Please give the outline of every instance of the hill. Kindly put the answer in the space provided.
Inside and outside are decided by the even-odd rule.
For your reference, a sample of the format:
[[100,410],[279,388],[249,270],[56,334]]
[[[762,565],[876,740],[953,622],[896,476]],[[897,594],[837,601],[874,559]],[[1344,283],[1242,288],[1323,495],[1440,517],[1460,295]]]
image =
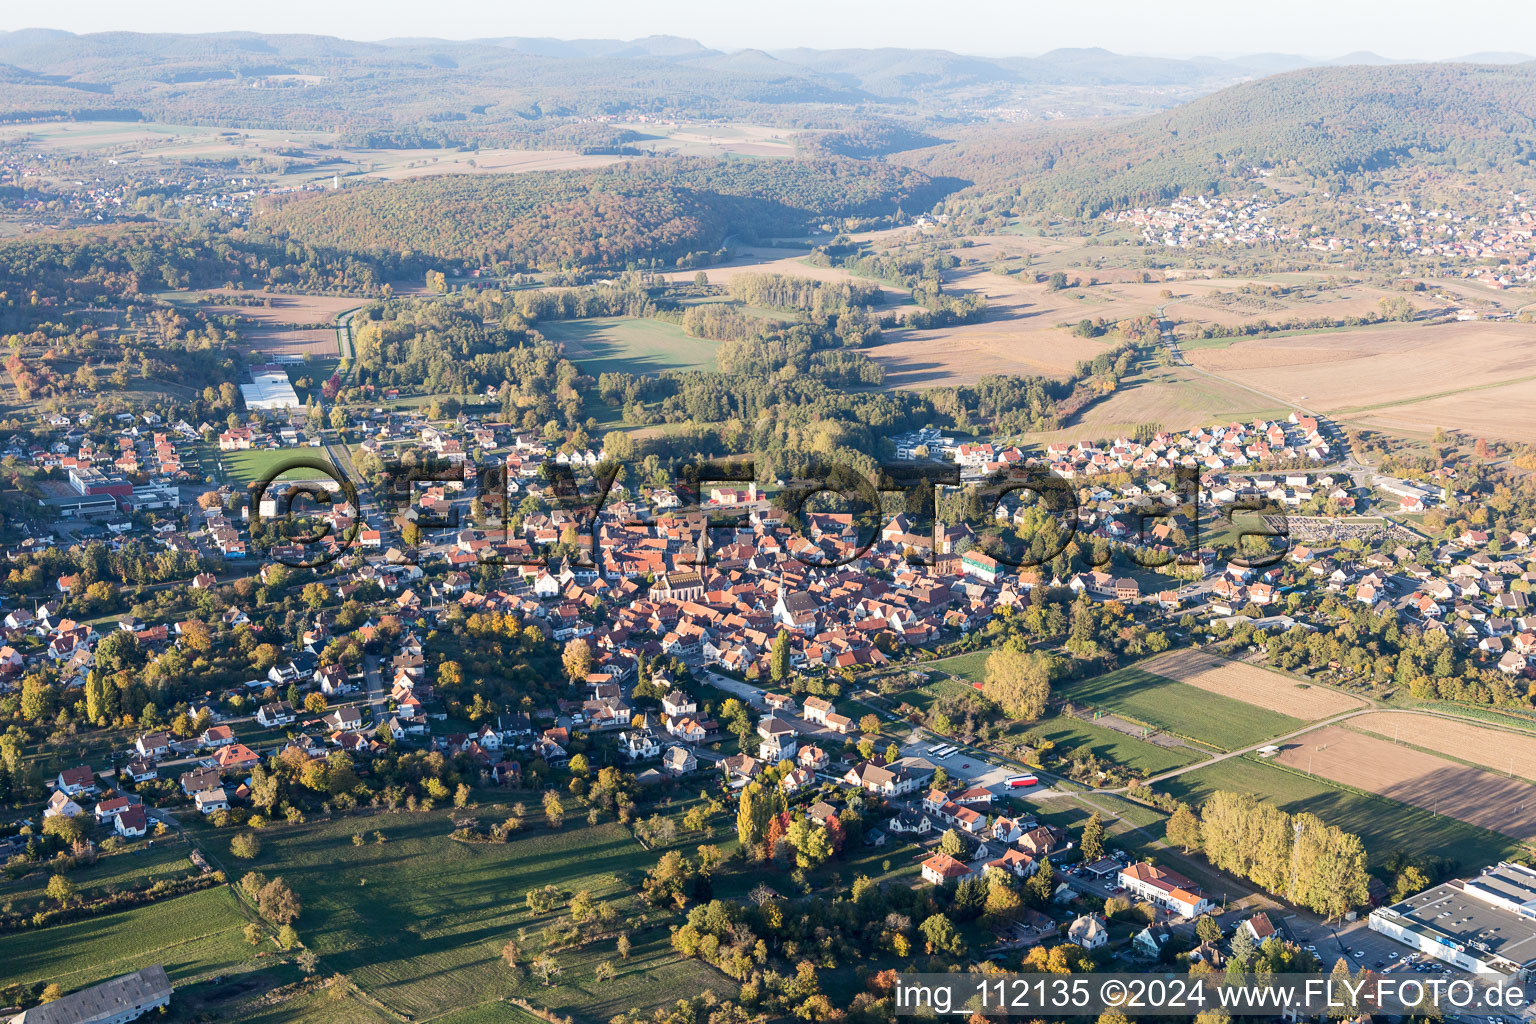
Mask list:
[[910,169],[848,160],[758,161],[673,159],[622,164],[596,171],[535,172],[510,175],[447,176],[308,195],[272,205],[257,218],[260,227],[320,248],[364,252],[415,252],[478,264],[506,261],[524,267],[594,266],[617,267],[639,256],[671,257],[718,248],[730,234],[744,239],[800,233],[827,217],[889,215],[902,203],[923,209],[939,199],[943,186]]
[[1398,64],[1303,69],[1233,86],[1175,109],[1114,126],[1050,131],[1036,127],[974,134],[966,140],[907,155],[903,160],[928,172],[966,177],[991,192],[1001,187],[1016,194],[1022,207],[1091,216],[1104,210],[1165,200],[1179,194],[1210,192],[1251,177],[1251,167],[1281,168],[1324,179],[1418,162],[1447,163],[1465,170],[1529,167],[1533,150],[1528,140],[1536,129],[1536,64],[1502,65]]

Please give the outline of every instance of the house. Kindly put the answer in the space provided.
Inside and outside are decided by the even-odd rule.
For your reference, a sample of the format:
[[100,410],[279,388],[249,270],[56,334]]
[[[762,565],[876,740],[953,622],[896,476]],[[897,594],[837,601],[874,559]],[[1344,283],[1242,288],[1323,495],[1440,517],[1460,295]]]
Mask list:
[[1163,949],[1172,937],[1173,933],[1167,924],[1158,922],[1149,925],[1134,935],[1132,942],[1132,948],[1137,954],[1151,958],[1159,957]]
[[772,764],[795,756],[797,747],[797,735],[789,722],[770,713],[759,721],[757,730],[760,740],[758,758]]
[[809,745],[799,748],[796,754],[796,762],[800,767],[814,772],[825,769],[829,763],[829,757],[819,746]]
[[129,779],[136,783],[158,779],[158,767],[153,760],[137,758],[128,762],[123,769],[123,773],[127,775]]
[[263,705],[257,712],[255,717],[259,724],[266,728],[270,728],[290,724],[295,721],[296,715],[293,706],[284,700]]
[[655,757],[661,754],[661,746],[650,724],[649,716],[646,716],[640,726],[635,726],[620,733],[617,738],[619,753],[627,759],[633,761]]
[[50,798],[45,807],[43,814],[44,818],[59,816],[72,818],[85,813],[82,807],[61,790],[56,790]]
[[780,786],[787,797],[809,786],[814,786],[816,782],[816,777],[814,773],[804,768],[797,767],[788,772],[780,781]]
[[206,729],[200,738],[202,744],[207,747],[216,748],[231,745],[235,740],[235,735],[231,727],[224,725],[217,725]]
[[362,713],[357,707],[341,707],[335,709],[322,719],[327,728],[333,731],[356,731],[362,724]]
[[114,820],[114,831],[121,836],[131,838],[142,837],[146,835],[148,830],[148,820],[146,810],[142,804],[137,804],[125,808],[117,813]]
[[1069,927],[1067,934],[1068,940],[1090,951],[1101,948],[1109,942],[1109,931],[1106,922],[1102,916],[1097,914],[1084,914],[1075,919]]
[[199,811],[205,815],[211,814],[217,811],[229,810],[228,795],[222,786],[212,789],[201,791],[194,795],[194,801]]
[[679,745],[675,745],[668,748],[665,752],[662,759],[662,770],[673,776],[679,776],[691,773],[697,769],[698,763],[696,756],[686,747]]
[[1260,912],[1242,923],[1238,928],[1246,933],[1257,944],[1261,944],[1266,940],[1277,935],[1276,930],[1272,922],[1266,913]]
[[1182,917],[1193,918],[1210,909],[1212,905],[1195,884],[1176,872],[1147,863],[1138,862],[1127,866],[1119,874],[1119,883],[1135,895]]
[[126,796],[118,796],[98,803],[94,811],[95,816],[98,822],[104,822],[114,817],[119,812],[133,805]]
[[762,769],[762,764],[758,759],[745,754],[739,754],[725,758],[720,762],[730,789],[739,789],[745,787]]
[[923,862],[921,866],[921,877],[932,885],[942,886],[965,879],[972,875],[971,869],[963,863],[950,855],[942,852],[934,855]]
[[226,746],[219,748],[213,757],[221,771],[240,772],[247,771],[257,766],[260,762],[259,756],[248,747],[241,743],[236,742]]
[[984,866],[983,872],[1004,871],[1020,878],[1026,878],[1033,874],[1038,866],[1036,860],[1017,848],[1007,848],[1001,857],[988,861]]
[[215,788],[220,785],[220,775],[216,768],[200,768],[181,774],[178,785],[189,798],[198,792]]
[[934,827],[931,820],[926,813],[920,811],[904,810],[890,820],[887,825],[888,830],[894,833],[900,833],[916,835],[922,835],[932,831]]
[[802,717],[805,721],[816,724],[825,724],[827,716],[832,713],[834,707],[831,702],[819,697],[811,696],[804,700]]
[[170,737],[168,733],[162,732],[153,732],[141,736],[136,740],[135,748],[143,757],[161,759],[170,753]]
[[662,698],[662,706],[664,714],[669,718],[696,714],[699,709],[694,698],[680,690],[674,689]]
[[56,787],[59,792],[71,797],[87,793],[94,793],[97,788],[94,772],[87,766],[78,766],[61,772],[57,778]]

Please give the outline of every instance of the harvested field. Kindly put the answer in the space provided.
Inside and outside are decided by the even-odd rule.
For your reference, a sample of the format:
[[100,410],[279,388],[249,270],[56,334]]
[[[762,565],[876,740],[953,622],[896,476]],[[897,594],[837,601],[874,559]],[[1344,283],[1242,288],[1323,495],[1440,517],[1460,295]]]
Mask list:
[[368,175],[388,180],[401,180],[452,173],[459,174],[517,173],[571,169],[585,169],[610,165],[624,159],[615,155],[585,154],[568,150],[485,149],[472,152],[448,154],[441,149],[430,150],[358,151],[350,155],[371,167]]
[[1536,788],[1528,783],[1491,774],[1345,728],[1332,726],[1307,735],[1301,741],[1288,744],[1276,758],[1281,764],[1504,834],[1520,840],[1536,839]]
[[1200,651],[1182,650],[1159,656],[1141,666],[1148,672],[1267,709],[1307,720],[1326,718],[1366,706],[1364,701],[1329,688],[1305,684],[1258,666],[1232,661]]
[[1455,757],[1460,760],[1476,763],[1501,774],[1512,774],[1536,782],[1536,734],[1434,716],[1378,713],[1359,716],[1349,720],[1349,727]]
[[1340,415],[1339,419],[1361,426],[1401,435],[1432,437],[1437,428],[1458,429],[1477,437],[1526,443],[1536,435],[1536,378],[1490,387],[1452,391],[1433,398]]
[[266,292],[243,291],[235,289],[215,289],[207,292],[182,293],[177,297],[196,298],[208,294],[233,297],[250,304],[235,305],[209,304],[199,306],[203,311],[211,315],[234,315],[255,325],[275,327],[329,323],[342,313],[360,306],[365,301],[355,296],[297,295]]
[[1496,428],[1512,397],[1499,387],[1536,378],[1536,326],[1513,323],[1470,322],[1358,328],[1279,338],[1238,341],[1225,348],[1197,348],[1186,353],[1192,364],[1293,402],[1347,419],[1379,417],[1390,412],[1398,420],[1420,420],[1432,427],[1456,428],[1475,421]]
[[1041,444],[1129,435],[1141,424],[1154,423],[1165,429],[1176,430],[1236,419],[1282,418],[1291,411],[1246,389],[1179,366],[1149,368],[1125,378],[1115,392],[1086,406],[1060,430],[1029,435],[1033,442]]

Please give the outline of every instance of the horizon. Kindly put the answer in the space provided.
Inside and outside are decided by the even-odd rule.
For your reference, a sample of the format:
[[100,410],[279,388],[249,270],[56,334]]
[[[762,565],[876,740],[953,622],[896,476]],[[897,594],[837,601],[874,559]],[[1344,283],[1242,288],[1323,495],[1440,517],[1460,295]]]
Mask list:
[[[209,8],[182,0],[152,0],[129,11],[101,0],[87,0],[38,25],[34,9],[0,12],[0,32],[62,31],[80,35],[115,32],[185,35],[235,34],[327,36],[351,41],[396,45],[410,41],[481,42],[514,37],[565,41],[606,40],[633,41],[661,35],[686,39],[713,50],[933,50],[991,59],[1036,58],[1061,49],[1102,49],[1123,57],[1228,60],[1273,55],[1324,63],[1359,54],[1395,62],[1446,62],[1484,55],[1532,57],[1530,47],[1497,45],[1507,40],[1536,39],[1536,10],[1508,3],[1493,4],[1505,22],[1496,40],[1472,25],[1436,25],[1431,53],[1412,13],[1433,16],[1437,4],[1352,4],[1347,17],[1322,0],[1304,0],[1284,26],[1235,19],[1213,0],[1188,0],[1172,10],[1113,0],[1089,27],[1068,12],[1030,11],[1026,22],[1016,9],[995,0],[973,0],[946,24],[927,25],[909,0],[901,0],[874,25],[802,0],[791,0],[771,27],[745,26],[730,11],[686,0],[673,0],[640,12],[608,0],[508,14],[504,8],[473,4],[429,11],[396,2],[368,6],[366,31],[347,4],[322,10],[290,0],[274,0],[257,13]],[[1036,45],[973,47],[978,20],[997,24],[989,38],[1026,33]],[[1328,23],[1330,46],[1320,48],[1314,23]],[[591,25],[603,25],[608,31],[590,32]],[[1264,45],[1242,46],[1248,38]]]

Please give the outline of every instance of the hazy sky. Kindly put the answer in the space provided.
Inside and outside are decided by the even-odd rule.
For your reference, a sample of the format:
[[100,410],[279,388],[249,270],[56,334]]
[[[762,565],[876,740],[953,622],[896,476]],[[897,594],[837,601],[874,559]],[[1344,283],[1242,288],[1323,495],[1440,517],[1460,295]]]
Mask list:
[[196,32],[234,30],[313,33],[363,39],[426,35],[447,38],[531,36],[631,38],[653,34],[683,35],[720,49],[793,47],[934,47],[978,54],[1037,54],[1060,46],[1100,46],[1120,52],[1175,55],[1287,52],[1326,58],[1364,49],[1399,58],[1444,58],[1485,51],[1536,52],[1536,4],[1526,0],[1490,0],[1467,7],[1438,0],[1292,0],[1278,5],[1235,0],[1095,0],[1089,3],[1031,0],[883,0],[777,0],[771,3],[740,0],[450,0],[444,4],[411,0],[265,0],[257,4],[212,3],[200,0],[72,0],[61,7],[13,2],[0,4],[0,29],[51,27],[80,32],[115,30]]

